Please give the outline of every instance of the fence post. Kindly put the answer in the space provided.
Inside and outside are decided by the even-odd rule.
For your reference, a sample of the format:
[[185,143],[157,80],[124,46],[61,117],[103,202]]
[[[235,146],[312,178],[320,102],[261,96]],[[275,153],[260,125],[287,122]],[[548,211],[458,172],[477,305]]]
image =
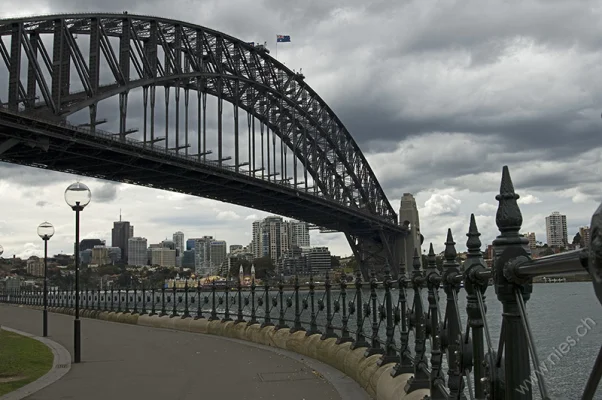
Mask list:
[[522,223],[522,216],[517,201],[519,197],[515,192],[508,168],[504,165],[500,187],[500,192],[496,197],[499,203],[495,221],[501,234],[493,242],[495,256],[493,270],[493,277],[497,296],[502,305],[502,324],[500,340],[501,344],[500,349],[504,346],[504,355],[502,363],[505,375],[505,395],[517,400],[532,400],[532,386],[525,390],[519,390],[522,386],[527,385],[531,386],[529,346],[527,335],[521,317],[521,308],[517,298],[517,294],[526,302],[530,297],[532,290],[532,283],[530,279],[521,280],[509,273],[509,265],[515,260],[521,260],[530,258],[530,251],[528,247],[528,239],[519,234]]
[[346,276],[341,279],[340,286],[340,294],[342,306],[342,323],[341,336],[337,340],[336,344],[341,344],[349,342],[353,342],[353,338],[350,336],[350,332],[348,327],[349,315],[347,308],[347,289]]
[[432,338],[431,353],[431,364],[430,383],[431,399],[436,400],[447,399],[447,394],[444,390],[445,384],[445,379],[443,375],[442,366],[441,333],[442,329],[440,322],[439,290],[441,281],[441,277],[437,268],[436,255],[431,242],[428,254],[428,267],[426,270],[426,277],[428,292],[428,297],[430,320],[430,334]]
[[[378,297],[376,291],[378,287],[374,267],[371,268],[370,291],[370,301],[366,304],[370,307],[371,303],[372,323],[372,331],[370,343],[370,347],[364,352],[364,357],[368,357],[377,354],[381,354],[385,353],[381,346],[381,342],[379,336],[379,331],[381,318],[381,314],[378,305]],[[370,308],[367,308],[367,312]]]
[[290,334],[298,331],[302,331],[306,330],[301,326],[301,314],[300,305],[299,290],[300,288],[298,276],[299,275],[295,274],[294,282],[295,312],[294,322],[293,326],[290,330]]
[[288,327],[285,320],[285,311],[284,304],[285,306],[284,291],[283,277],[281,274],[280,277],[278,285],[279,307],[279,320],[276,329],[283,329],[288,328]]
[[392,378],[405,373],[411,373],[413,370],[413,365],[411,356],[411,352],[409,348],[409,337],[410,329],[407,316],[407,297],[406,288],[408,283],[406,273],[406,267],[402,259],[399,266],[398,287],[398,304],[395,311],[395,316],[396,322],[400,327],[400,346],[399,359],[397,363],[393,368],[391,374]]
[[337,338],[337,335],[334,330],[332,323],[334,316],[332,312],[332,291],[331,289],[332,285],[330,279],[330,274],[326,271],[325,278],[325,288],[326,310],[326,323],[325,330],[321,338],[323,340],[330,338]]
[[384,296],[386,321],[386,334],[385,351],[382,357],[378,360],[377,364],[379,367],[390,363],[396,363],[399,359],[395,346],[395,341],[394,337],[395,331],[394,314],[392,302],[392,295],[391,290],[393,281],[392,281],[390,265],[386,261],[384,268],[384,279],[383,283],[385,292]]
[[472,345],[474,376],[474,382],[475,396],[480,399],[485,397],[486,374],[484,362],[485,362],[484,331],[486,314],[485,294],[488,284],[488,279],[484,281],[478,278],[477,273],[487,270],[481,251],[481,244],[474,214],[471,214],[469,230],[467,234],[467,257],[464,263],[465,275],[464,283],[467,294],[467,302],[466,309],[468,317],[468,324],[472,331]]
[[188,318],[192,317],[191,316],[189,312],[189,300],[188,293],[189,289],[188,282],[188,278],[186,278],[185,283],[185,295],[184,300],[185,306],[183,314],[181,318],[183,319]]
[[356,276],[354,285],[356,289],[355,300],[356,322],[356,337],[351,346],[351,351],[361,347],[366,347],[367,349],[370,345],[367,341],[364,332],[364,317],[363,308],[364,306],[362,298],[362,277],[361,268],[356,269]]
[[461,358],[462,330],[457,299],[457,295],[460,289],[460,285],[456,278],[461,277],[459,265],[456,259],[457,253],[451,229],[448,229],[447,238],[444,251],[445,259],[443,266],[443,275],[442,280],[447,299],[445,318],[446,331],[443,332],[442,342],[443,348],[447,350],[448,370],[448,386],[451,398],[458,398],[464,391],[465,386],[463,376],[460,367]]

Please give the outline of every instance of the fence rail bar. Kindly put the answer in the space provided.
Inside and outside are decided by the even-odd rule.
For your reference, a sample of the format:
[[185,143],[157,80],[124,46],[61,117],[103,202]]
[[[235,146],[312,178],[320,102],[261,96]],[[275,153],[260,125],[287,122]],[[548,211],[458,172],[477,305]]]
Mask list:
[[588,252],[588,248],[584,248],[567,252],[530,260],[520,264],[515,267],[515,272],[518,277],[523,279],[549,275],[554,275],[566,273],[571,273],[584,272],[584,265],[587,265]]

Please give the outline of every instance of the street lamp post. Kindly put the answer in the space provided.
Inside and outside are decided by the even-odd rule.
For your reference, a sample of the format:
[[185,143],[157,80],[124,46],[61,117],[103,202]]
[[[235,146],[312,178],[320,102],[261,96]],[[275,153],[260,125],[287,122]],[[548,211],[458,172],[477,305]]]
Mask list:
[[75,221],[75,278],[75,308],[74,331],[74,363],[79,363],[81,360],[81,356],[80,352],[81,348],[81,329],[79,315],[79,234],[79,214],[89,203],[91,199],[91,193],[89,189],[84,183],[77,182],[70,185],[65,191],[65,201],[75,212],[76,216]]
[[44,290],[43,299],[43,337],[47,337],[48,333],[48,289],[47,285],[48,277],[47,254],[47,244],[49,239],[53,236],[55,231],[53,225],[48,222],[42,222],[38,227],[37,232],[40,237],[44,242],[44,285],[43,292]]

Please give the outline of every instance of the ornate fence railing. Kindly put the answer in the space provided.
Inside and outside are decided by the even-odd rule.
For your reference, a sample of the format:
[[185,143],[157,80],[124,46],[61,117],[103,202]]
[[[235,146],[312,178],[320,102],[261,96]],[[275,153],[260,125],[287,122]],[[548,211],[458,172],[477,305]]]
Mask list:
[[[245,287],[239,281],[232,285],[203,287],[154,288],[145,286],[110,290],[86,289],[79,293],[81,306],[86,309],[137,314],[228,321],[266,326],[321,335],[322,339],[337,338],[337,344],[352,342],[352,348],[365,348],[365,356],[380,355],[379,365],[395,364],[390,373],[395,376],[405,373],[414,374],[405,387],[407,393],[423,388],[430,389],[430,399],[510,399],[529,400],[535,397],[532,386],[536,384],[542,399],[550,399],[543,374],[532,379],[540,363],[526,308],[533,290],[533,277],[586,271],[591,275],[598,300],[602,303],[602,204],[594,214],[591,223],[591,240],[588,248],[535,259],[531,258],[528,240],[519,234],[522,218],[508,169],[504,166],[496,221],[500,234],[493,242],[494,254],[493,267],[489,269],[484,261],[475,216],[471,215],[467,239],[467,257],[461,266],[457,261],[457,252],[451,230],[447,234],[442,271],[437,268],[436,257],[431,243],[426,267],[422,269],[418,253],[407,270],[402,264],[399,279],[393,280],[387,266],[383,282],[378,282],[375,275],[366,283],[358,270],[353,282],[332,283],[328,274],[320,285],[310,276],[308,284],[301,284],[296,277],[292,286],[280,281]],[[38,290],[13,290],[0,293],[0,302],[39,306],[43,305],[43,293]],[[602,375],[602,348],[591,370],[581,399],[593,399]],[[74,307],[76,292],[69,290],[50,290],[47,298],[49,307]],[[491,280],[496,298],[501,304],[501,315],[487,315],[486,295]],[[489,321],[501,321],[499,332],[491,332]],[[465,310],[460,310],[460,296],[465,296]]]

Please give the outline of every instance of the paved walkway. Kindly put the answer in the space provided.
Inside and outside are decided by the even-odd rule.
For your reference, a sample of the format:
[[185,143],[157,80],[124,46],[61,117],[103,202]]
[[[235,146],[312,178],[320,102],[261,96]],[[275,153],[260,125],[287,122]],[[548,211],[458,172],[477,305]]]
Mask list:
[[[72,369],[60,380],[26,398],[30,400],[44,400],[147,399],[175,400],[222,399],[250,399],[324,400],[350,398],[343,393],[343,398],[331,383],[313,373],[311,368],[303,363],[272,351],[219,337],[87,319],[82,319],[82,364],[72,364]],[[41,335],[42,311],[0,304],[0,324],[36,335]],[[73,328],[73,316],[49,313],[49,338],[57,342],[72,352]]]

